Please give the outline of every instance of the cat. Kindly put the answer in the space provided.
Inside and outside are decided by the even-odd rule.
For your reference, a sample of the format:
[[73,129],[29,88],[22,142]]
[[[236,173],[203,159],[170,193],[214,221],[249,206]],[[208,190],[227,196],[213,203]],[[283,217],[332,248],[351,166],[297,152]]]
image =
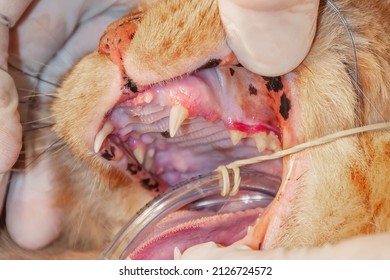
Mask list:
[[[270,152],[288,148],[346,129],[390,120],[390,54],[390,0],[320,1],[317,32],[310,52],[301,65],[285,76],[270,78],[252,74],[241,66],[227,45],[216,1],[198,0],[173,1],[163,0],[146,4],[110,25],[101,38],[97,50],[83,58],[67,75],[59,88],[51,109],[55,124],[53,142],[62,143],[61,148],[45,155],[57,192],[56,206],[64,209],[63,229],[58,239],[45,249],[26,253],[15,247],[3,232],[2,243],[6,242],[9,250],[2,250],[6,258],[49,258],[54,255],[61,258],[97,258],[118,231],[143,205],[167,187],[198,174],[205,173],[234,160],[258,155],[262,151]],[[259,167],[282,177],[281,190],[261,222],[260,237],[246,244],[254,249],[313,247],[337,243],[355,236],[390,232],[390,132],[383,130],[346,137],[284,157],[283,161]],[[195,123],[224,129],[218,146],[207,143],[198,144],[207,152],[199,151],[194,144],[182,149],[174,144],[181,136],[188,143]],[[226,83],[240,94],[221,90],[223,98],[216,97],[212,92],[217,90],[215,79],[217,75],[226,79]],[[226,157],[216,160],[222,154]]]

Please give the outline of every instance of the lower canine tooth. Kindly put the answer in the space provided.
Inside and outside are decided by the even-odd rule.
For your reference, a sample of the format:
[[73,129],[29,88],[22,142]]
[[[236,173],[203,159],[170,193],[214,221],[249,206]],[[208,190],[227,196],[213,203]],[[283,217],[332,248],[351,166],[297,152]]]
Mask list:
[[267,136],[265,132],[260,132],[258,133],[257,133],[253,136],[256,144],[256,146],[259,152],[263,152],[266,149],[267,145]]
[[145,148],[142,146],[138,146],[133,152],[134,157],[135,157],[138,162],[138,163],[143,164],[145,156]]
[[94,147],[94,152],[97,153],[99,152],[103,143],[107,136],[113,132],[114,128],[114,127],[110,122],[106,122],[102,128],[97,134],[95,138]]
[[231,130],[229,131],[231,140],[233,144],[233,145],[237,145],[240,140],[247,135],[243,132],[235,130]]
[[174,137],[180,127],[184,121],[188,118],[189,114],[188,110],[184,107],[180,105],[176,105],[171,108],[169,119],[169,129],[170,137]]

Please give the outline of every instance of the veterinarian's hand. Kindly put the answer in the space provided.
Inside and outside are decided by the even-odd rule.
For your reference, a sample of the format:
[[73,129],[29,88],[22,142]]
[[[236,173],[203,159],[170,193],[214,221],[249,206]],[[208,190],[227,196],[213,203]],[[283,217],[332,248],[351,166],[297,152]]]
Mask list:
[[311,248],[277,249],[261,251],[251,249],[244,245],[234,245],[226,247],[219,246],[212,242],[205,243],[194,246],[183,252],[181,256],[176,252],[175,259],[191,260],[202,259],[222,259],[226,260],[241,259],[253,260],[258,259],[267,259],[271,260],[290,259],[390,259],[390,250],[386,249],[390,247],[390,234],[377,234],[379,235],[364,236],[356,237],[339,243],[334,245],[326,245],[322,247]]
[[8,73],[8,68],[7,63],[8,57],[9,29],[14,25],[31,1],[32,0],[18,0],[12,1],[4,0],[0,0],[0,86],[0,214],[3,207],[5,193],[9,176],[9,172],[16,160],[20,151],[22,143],[22,129],[19,114],[17,109],[18,105],[18,97],[14,81]]
[[249,70],[256,73],[266,76],[277,76],[288,73],[299,65],[304,59],[309,51],[315,34],[319,0],[218,0],[220,13],[226,34],[229,46],[235,54],[241,64]]
[[[94,50],[102,33],[109,24],[129,11],[139,0],[70,0],[64,1],[36,0],[25,10],[30,1],[26,0],[0,0],[0,14],[8,13],[11,6],[18,6],[20,12],[25,11],[23,17],[10,31],[9,66],[9,70],[15,71],[15,82],[18,87],[25,88],[26,84],[32,88],[30,93],[52,94],[56,88],[63,76],[81,57]],[[51,242],[58,236],[62,229],[64,210],[56,205],[55,196],[56,182],[51,171],[51,163],[43,156],[30,166],[27,173],[15,173],[12,179],[6,201],[6,225],[12,239],[22,247],[29,249],[36,249],[44,246]],[[1,70],[1,100],[0,153],[1,171],[6,171],[11,167],[19,152],[21,133],[19,119],[16,110],[18,102],[14,83],[5,71]],[[7,65],[7,46],[2,45],[0,50],[3,55],[2,67]],[[4,44],[2,34],[0,44]],[[7,148],[6,143],[13,144]],[[6,186],[1,186],[1,192]],[[22,71],[28,75],[21,75]],[[6,158],[5,151],[10,158]],[[50,146],[52,143],[45,143]]]

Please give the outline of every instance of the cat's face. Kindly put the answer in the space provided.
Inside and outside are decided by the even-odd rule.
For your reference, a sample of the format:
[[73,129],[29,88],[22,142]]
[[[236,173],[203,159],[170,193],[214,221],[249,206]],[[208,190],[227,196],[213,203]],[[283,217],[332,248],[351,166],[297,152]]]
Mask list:
[[[293,72],[281,77],[263,77],[250,72],[241,66],[227,45],[215,1],[160,1],[141,12],[124,17],[107,28],[96,51],[86,57],[70,72],[59,91],[60,97],[53,106],[56,123],[55,130],[70,146],[74,154],[96,172],[102,181],[106,180],[113,192],[118,185],[131,184],[133,188],[143,188],[148,195],[196,175],[207,173],[222,164],[284,149],[338,131],[354,127],[357,120],[366,123],[390,118],[389,110],[380,100],[388,100],[388,91],[384,85],[390,81],[384,72],[379,77],[368,72],[367,68],[383,65],[386,58],[380,57],[365,45],[364,33],[356,33],[356,39],[361,46],[359,52],[361,87],[371,100],[368,106],[363,98],[358,99],[353,81],[354,53],[344,26],[329,7],[321,5],[318,32],[312,50],[303,63]],[[256,169],[281,177],[282,183],[276,199],[255,229],[260,235],[246,243],[252,247],[311,246],[337,241],[355,235],[379,230],[372,224],[374,208],[390,202],[373,193],[384,193],[390,184],[386,176],[371,176],[371,171],[378,168],[388,174],[389,154],[373,154],[369,167],[367,163],[367,149],[382,151],[388,147],[388,135],[379,132],[374,140],[371,136],[345,138],[277,160],[252,166]],[[359,11],[340,0],[341,5],[353,19],[351,25],[359,25]],[[376,107],[376,112],[371,112],[370,106]],[[383,227],[387,227],[388,221],[383,221]],[[377,89],[382,92],[377,97]]]

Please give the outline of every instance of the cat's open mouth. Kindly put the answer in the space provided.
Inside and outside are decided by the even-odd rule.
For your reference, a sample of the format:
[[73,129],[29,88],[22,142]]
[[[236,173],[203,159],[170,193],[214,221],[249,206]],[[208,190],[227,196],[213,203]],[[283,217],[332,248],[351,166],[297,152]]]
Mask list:
[[[163,190],[166,185],[171,186],[197,175],[204,174],[214,170],[218,167],[240,159],[244,159],[280,150],[282,146],[291,145],[294,138],[287,125],[291,120],[292,103],[289,98],[294,74],[272,78],[259,76],[250,72],[233,60],[222,58],[208,61],[205,66],[169,81],[146,86],[137,85],[124,73],[121,98],[106,116],[103,124],[94,141],[94,151],[129,176],[138,178],[143,186],[155,192]],[[248,243],[258,249],[264,238],[269,222],[269,218],[264,218],[260,226],[255,226]],[[251,166],[256,170],[281,177],[283,172],[281,159]],[[122,61],[112,56],[111,60],[115,63]],[[261,240],[253,240],[253,236],[258,236]]]

